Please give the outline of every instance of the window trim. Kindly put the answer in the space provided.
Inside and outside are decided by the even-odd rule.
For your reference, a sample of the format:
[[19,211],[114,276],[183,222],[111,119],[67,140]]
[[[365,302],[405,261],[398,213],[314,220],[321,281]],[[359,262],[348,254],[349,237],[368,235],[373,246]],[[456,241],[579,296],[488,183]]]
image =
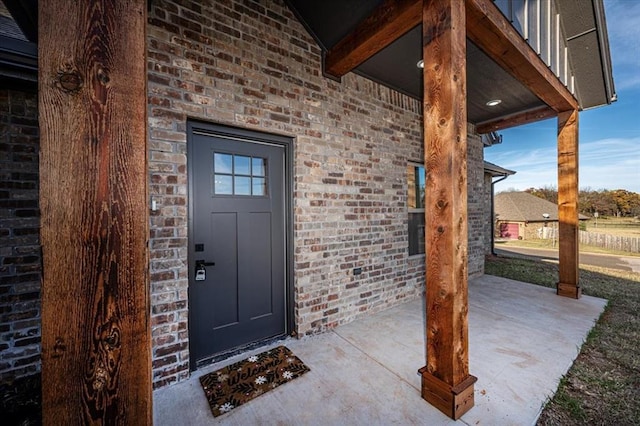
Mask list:
[[[409,184],[408,175],[407,177],[407,250],[409,259],[412,259],[420,257],[425,257],[426,253],[426,246],[424,252],[420,252],[411,254],[409,244],[409,238],[410,234],[409,223],[410,220],[409,215],[414,214],[420,214],[420,212],[424,216],[426,211],[425,207],[417,208],[409,207],[409,201],[408,203],[410,189]],[[407,161],[407,167],[422,168],[425,172],[425,187],[426,185],[426,168],[424,164],[419,162],[413,161]],[[425,218],[425,226],[426,224],[426,216]]]

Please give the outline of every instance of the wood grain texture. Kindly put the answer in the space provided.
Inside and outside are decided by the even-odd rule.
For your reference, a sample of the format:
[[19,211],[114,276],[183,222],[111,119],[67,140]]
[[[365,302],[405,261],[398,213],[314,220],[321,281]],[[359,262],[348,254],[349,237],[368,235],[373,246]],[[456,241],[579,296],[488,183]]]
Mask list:
[[578,102],[571,93],[520,35],[491,0],[465,0],[468,38],[504,69],[528,88],[544,102],[557,112],[578,109]]
[[352,32],[347,35],[328,51],[325,57],[325,73],[335,77],[340,77],[351,71],[420,23],[422,18],[422,0],[385,0],[374,12],[362,21]]
[[515,114],[495,120],[479,123],[476,126],[476,131],[481,134],[489,133],[493,131],[498,131],[513,127],[531,123],[557,116],[557,112],[549,107],[545,106],[543,107]]
[[579,114],[576,109],[558,114],[558,205],[559,227],[559,275],[558,294],[575,298],[580,298],[579,273],[579,227],[578,202],[579,184],[578,180],[579,172],[578,155],[579,127],[578,122]]
[[41,236],[43,249],[42,332],[43,421],[49,425],[78,424],[151,424],[151,378],[147,240],[148,236],[146,158],[146,97],[145,46],[146,4],[144,0],[90,1],[48,0],[39,2],[39,92],[41,144],[40,164]]
[[436,0],[424,3],[423,18],[424,98],[424,116],[425,162],[427,173],[425,203],[427,327],[427,372],[443,382],[453,387],[468,378],[467,269],[467,156],[466,48],[464,3],[454,0]]

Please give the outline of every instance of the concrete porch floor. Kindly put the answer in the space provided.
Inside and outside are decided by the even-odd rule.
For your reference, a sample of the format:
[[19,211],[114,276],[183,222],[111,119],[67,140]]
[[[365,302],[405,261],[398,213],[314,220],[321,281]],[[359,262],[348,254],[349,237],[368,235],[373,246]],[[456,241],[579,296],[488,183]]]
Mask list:
[[487,275],[469,281],[469,331],[470,373],[478,377],[475,387],[475,406],[455,423],[420,397],[421,379],[416,370],[425,365],[425,331],[424,300],[416,300],[358,320],[327,333],[298,340],[288,339],[277,343],[288,347],[310,368],[310,372],[217,418],[213,418],[198,379],[202,375],[269,348],[265,347],[226,360],[193,373],[189,380],[154,392],[154,424],[159,425],[201,425],[214,424],[237,425],[271,424],[286,425],[435,425],[456,424],[479,425],[529,425],[535,423],[547,398],[555,392],[559,381],[571,365],[588,333],[606,305],[605,300],[587,296],[574,300],[556,296],[555,290]]

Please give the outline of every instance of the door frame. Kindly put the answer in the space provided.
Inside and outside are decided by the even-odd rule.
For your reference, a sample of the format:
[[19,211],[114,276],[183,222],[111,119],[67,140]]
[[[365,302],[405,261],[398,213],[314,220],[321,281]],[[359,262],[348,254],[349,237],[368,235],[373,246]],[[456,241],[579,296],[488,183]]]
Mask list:
[[[294,282],[293,257],[294,249],[293,178],[294,138],[292,137],[257,131],[236,127],[187,119],[187,135],[188,219],[187,223],[188,229],[188,256],[187,261],[188,283],[195,272],[192,267],[191,262],[195,255],[193,228],[193,222],[194,204],[192,194],[194,172],[192,159],[194,148],[193,135],[196,133],[251,143],[275,145],[283,148],[284,152],[284,188],[283,186],[285,221],[285,256],[285,331],[284,336],[292,334],[295,328],[294,307]],[[205,365],[227,357],[238,352],[243,348],[233,348],[228,351],[214,355],[199,364]],[[195,352],[191,350],[196,341],[189,325],[189,349],[190,371],[196,370],[198,365],[192,354]],[[196,320],[188,304],[188,324]],[[258,346],[263,341],[258,341],[244,347]],[[191,300],[191,286],[188,285],[188,302]]]

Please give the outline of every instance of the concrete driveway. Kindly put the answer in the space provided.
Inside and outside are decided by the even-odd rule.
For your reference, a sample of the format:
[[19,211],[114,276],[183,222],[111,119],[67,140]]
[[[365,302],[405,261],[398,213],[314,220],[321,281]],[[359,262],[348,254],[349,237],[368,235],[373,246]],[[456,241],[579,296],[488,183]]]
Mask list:
[[[580,264],[595,266],[630,272],[640,273],[640,257],[603,254],[596,253],[580,252]],[[520,256],[537,259],[558,260],[558,250],[548,249],[529,248],[501,245],[497,242],[495,251],[498,255],[509,256]]]

